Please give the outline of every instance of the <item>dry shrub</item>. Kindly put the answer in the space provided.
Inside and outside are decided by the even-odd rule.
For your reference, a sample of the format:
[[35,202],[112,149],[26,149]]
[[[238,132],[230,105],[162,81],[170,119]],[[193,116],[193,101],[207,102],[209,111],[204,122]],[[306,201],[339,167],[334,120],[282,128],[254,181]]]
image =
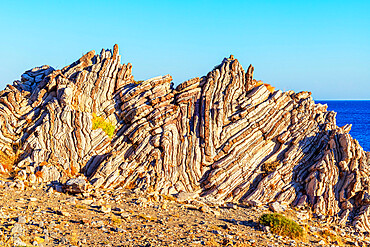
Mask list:
[[6,172],[11,173],[14,171],[15,164],[18,163],[20,156],[20,144],[17,143],[12,145],[12,149],[8,149],[5,151],[0,150],[0,163]]
[[327,240],[328,238],[330,241],[331,242],[337,242],[337,245],[342,246],[343,246],[343,241],[341,237],[326,229],[324,230],[319,233],[323,238]]

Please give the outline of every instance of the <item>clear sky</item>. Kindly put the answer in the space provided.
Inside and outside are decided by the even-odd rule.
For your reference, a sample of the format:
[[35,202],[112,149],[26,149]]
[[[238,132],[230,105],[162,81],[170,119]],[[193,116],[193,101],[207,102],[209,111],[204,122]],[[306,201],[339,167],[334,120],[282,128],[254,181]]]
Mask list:
[[124,64],[131,61],[136,81],[160,75],[171,74],[176,85],[190,78],[204,75],[232,53],[246,69],[251,62],[255,68],[255,78],[271,84],[278,89],[300,91],[312,91],[314,99],[370,99],[370,0],[288,1],[284,0],[274,1],[159,1],[92,1],[0,1],[0,84],[1,88],[19,78],[24,71],[47,63],[57,69],[71,63],[90,50],[99,51],[103,48],[112,48],[115,43],[119,45]]

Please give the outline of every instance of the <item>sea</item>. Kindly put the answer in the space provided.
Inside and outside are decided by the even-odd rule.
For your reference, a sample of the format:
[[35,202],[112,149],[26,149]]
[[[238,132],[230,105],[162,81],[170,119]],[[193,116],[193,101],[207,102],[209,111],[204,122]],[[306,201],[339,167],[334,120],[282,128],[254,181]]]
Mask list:
[[370,151],[370,100],[317,100],[314,102],[328,105],[328,110],[337,112],[336,121],[339,127],[343,126],[347,124],[352,124],[352,127],[350,133],[353,138],[358,140],[364,151]]

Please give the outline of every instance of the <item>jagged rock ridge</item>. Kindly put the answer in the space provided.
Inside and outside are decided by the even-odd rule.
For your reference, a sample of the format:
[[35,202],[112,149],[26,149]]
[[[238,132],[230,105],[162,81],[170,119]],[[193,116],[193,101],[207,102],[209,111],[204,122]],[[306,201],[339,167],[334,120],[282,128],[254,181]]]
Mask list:
[[[193,192],[211,201],[233,201],[256,206],[276,202],[298,207],[309,205],[317,215],[323,215],[342,224],[350,223],[362,231],[370,231],[369,153],[364,152],[359,143],[348,134],[350,126],[336,127],[335,112],[327,112],[327,105],[315,104],[309,92],[278,91],[270,92],[265,85],[258,85],[253,78],[253,66],[244,71],[238,61],[232,57],[225,59],[206,76],[189,80],[173,89],[171,76],[167,75],[136,83],[131,73],[132,64],[121,64],[117,44],[113,50],[104,50],[98,55],[91,51],[74,63],[60,70],[45,66],[26,71],[20,81],[16,81],[0,93],[0,148],[4,154],[13,154],[15,148],[21,155],[16,167],[45,182],[55,181],[64,182],[83,173],[95,187],[113,188],[122,187],[157,191],[164,194],[175,194],[181,192]],[[101,129],[92,129],[93,114],[107,119],[117,127],[112,139]]]

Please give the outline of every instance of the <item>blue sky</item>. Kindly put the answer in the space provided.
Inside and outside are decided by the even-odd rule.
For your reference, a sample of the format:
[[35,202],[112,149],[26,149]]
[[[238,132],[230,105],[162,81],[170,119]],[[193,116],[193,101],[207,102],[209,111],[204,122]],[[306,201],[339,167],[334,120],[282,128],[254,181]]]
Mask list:
[[94,49],[99,52],[102,48],[112,48],[115,43],[119,44],[124,63],[132,62],[135,79],[141,80],[160,75],[171,74],[176,85],[193,77],[204,75],[232,53],[246,69],[251,62],[255,68],[255,78],[271,84],[278,89],[300,91],[312,91],[314,99],[370,99],[370,1],[254,1],[170,1],[91,1],[0,1],[0,89],[13,82],[26,70],[39,65],[48,64],[56,68],[61,68],[79,58],[82,54]]

